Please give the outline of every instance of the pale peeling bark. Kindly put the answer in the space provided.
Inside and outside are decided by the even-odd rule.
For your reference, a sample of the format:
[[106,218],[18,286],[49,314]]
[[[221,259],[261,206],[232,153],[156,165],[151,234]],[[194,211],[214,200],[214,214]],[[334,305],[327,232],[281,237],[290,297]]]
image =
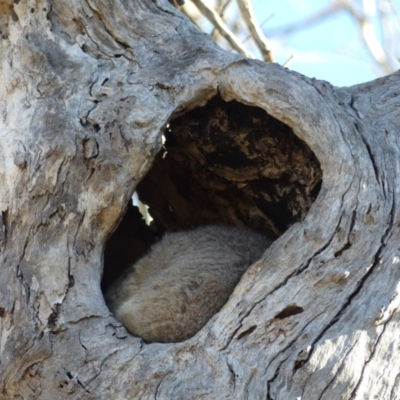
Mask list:
[[[164,0],[120,1],[24,1],[14,2],[0,1],[2,39],[0,43],[0,201],[2,216],[0,285],[0,392],[4,398],[33,399],[220,399],[400,399],[399,269],[399,175],[400,75],[396,74],[359,86],[337,89],[325,82],[309,79],[273,64],[266,64],[223,51]],[[234,100],[261,108],[293,129],[294,133],[307,144],[319,160],[323,173],[323,187],[305,219],[288,229],[243,277],[227,305],[193,338],[178,344],[148,344],[130,335],[110,315],[101,293],[102,254],[107,236],[117,224],[134,189],[147,171],[161,145],[161,134],[168,120],[203,103],[219,91],[225,101]]]

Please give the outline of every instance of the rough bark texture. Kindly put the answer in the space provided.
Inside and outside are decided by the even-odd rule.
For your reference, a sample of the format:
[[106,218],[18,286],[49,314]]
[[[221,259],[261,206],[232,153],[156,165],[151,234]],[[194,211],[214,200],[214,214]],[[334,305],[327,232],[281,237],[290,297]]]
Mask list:
[[[220,49],[165,0],[117,1],[0,1],[0,180],[1,235],[0,304],[0,392],[4,398],[33,399],[220,399],[400,399],[399,269],[400,73],[365,84],[343,89],[293,73],[277,65],[248,60]],[[184,139],[182,126],[172,120],[219,94],[223,101],[233,101],[260,108],[292,130],[301,145],[295,152],[277,143],[277,155],[254,151],[262,164],[274,156],[265,173],[251,164],[240,179],[233,175],[237,167],[197,157],[200,166],[209,166],[210,182],[233,196],[232,182],[246,180],[238,204],[222,214],[224,195],[204,197],[215,201],[216,211],[201,217],[247,225],[281,235],[259,261],[243,277],[227,304],[193,339],[177,344],[146,344],[140,339],[129,335],[107,310],[100,287],[103,251],[107,239],[119,221],[137,184],[145,176],[162,145],[162,135],[169,120],[171,132]],[[299,157],[277,181],[269,198],[267,184],[256,190],[255,179],[271,179],[272,166],[285,164],[279,150]],[[191,126],[188,140],[197,139],[213,155],[212,145]],[[161,211],[158,220],[163,229],[181,227],[185,222],[169,221]],[[296,195],[298,207],[279,190],[288,176],[286,190]],[[247,201],[262,218],[253,219],[242,210]],[[289,218],[282,222],[270,206],[275,202]],[[205,176],[194,168],[193,181],[206,182]],[[298,173],[302,161],[313,160]],[[189,146],[189,157],[199,155]],[[184,188],[180,197],[189,201]],[[319,191],[320,171],[323,181]]]

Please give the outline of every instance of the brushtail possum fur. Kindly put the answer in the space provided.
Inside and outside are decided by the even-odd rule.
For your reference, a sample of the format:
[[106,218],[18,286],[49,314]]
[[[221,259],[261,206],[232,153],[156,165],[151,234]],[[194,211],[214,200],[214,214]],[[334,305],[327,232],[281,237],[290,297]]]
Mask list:
[[272,243],[271,239],[246,228],[210,225],[199,227],[193,230],[165,234],[159,242],[153,245],[148,253],[131,267],[127,273],[113,284],[106,294],[106,302],[115,316],[131,334],[138,336],[149,342],[178,342],[188,339],[200,330],[203,326],[226,302],[244,271],[263,254],[265,250]]

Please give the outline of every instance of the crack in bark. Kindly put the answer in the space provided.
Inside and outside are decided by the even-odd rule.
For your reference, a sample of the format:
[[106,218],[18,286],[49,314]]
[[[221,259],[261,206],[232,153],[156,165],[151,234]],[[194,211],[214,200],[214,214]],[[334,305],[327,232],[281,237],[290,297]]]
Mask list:
[[66,297],[71,287],[72,288],[75,284],[75,279],[73,275],[72,273],[71,275],[71,258],[72,257],[68,256],[68,271],[67,269],[68,277],[68,285],[65,293],[65,297]]
[[[113,33],[109,29],[101,16],[103,15],[96,10],[86,1],[85,3],[87,4],[88,8],[92,11],[94,15],[96,15],[98,19],[102,25],[104,29],[115,42],[122,47],[123,52],[115,54],[113,55],[116,57],[121,57],[126,50],[126,49],[130,49],[130,47],[128,43],[122,42],[122,40],[121,39],[117,39]],[[85,28],[85,31],[89,37],[101,52],[109,57],[109,56],[102,51],[100,49],[96,41],[92,38],[90,36],[87,30]]]
[[[346,243],[343,244],[341,248],[337,250],[334,254],[335,259],[336,258],[340,257],[343,253],[351,248],[352,244],[351,240],[350,239],[350,235],[353,229],[355,223],[356,215],[356,210],[353,210],[349,228],[347,234],[347,239]],[[338,224],[337,229],[341,224],[344,213],[342,213]]]
[[232,365],[226,360],[225,361],[227,366],[229,370],[230,374],[232,378],[233,386],[233,392],[235,392],[236,381],[236,377],[238,376],[235,372]]
[[347,360],[346,359],[347,357],[351,352],[354,348],[358,342],[358,340],[356,340],[350,348],[346,352],[340,365],[337,369],[335,373],[331,379],[322,391],[318,398],[318,400],[321,400],[323,397],[324,393],[326,393],[328,389],[331,385],[336,379],[339,373],[344,367],[346,363]]
[[252,306],[250,308],[243,316],[239,321],[238,324],[238,326],[232,333],[228,338],[228,339],[225,345],[219,349],[219,351],[223,351],[226,350],[232,341],[237,332],[241,329],[243,325],[243,321],[247,318],[256,306],[266,299],[267,296],[252,304]]
[[[59,178],[64,165],[66,165],[68,160],[68,156],[63,155],[62,160],[57,169],[56,174],[56,181],[54,186],[62,186],[63,183],[65,183],[66,179],[63,180],[65,181],[59,182]],[[67,179],[67,176],[66,177]]]
[[[73,238],[73,244],[72,242],[73,247],[76,247],[77,238],[83,224],[86,212],[85,210],[84,210],[80,219],[78,222],[78,225],[75,234]],[[81,253],[80,253],[78,249],[74,248],[75,252],[79,255],[83,253],[85,256],[83,249]]]
[[[50,329],[48,330],[52,331],[59,327],[57,327],[57,321],[59,317],[61,303],[55,303],[54,307],[51,307],[52,312],[49,316],[47,322],[47,327]],[[65,295],[64,298],[65,300]]]
[[[278,353],[273,357],[266,367],[263,375],[266,375],[268,369],[277,358],[279,356],[287,351],[301,336],[307,327],[316,319],[321,315],[324,313],[322,312],[313,317],[310,321],[306,323],[299,333],[289,342],[287,346],[286,346]],[[280,369],[283,364],[290,356],[289,354],[278,366],[275,373],[271,379],[267,381],[268,394],[270,391],[270,386],[275,380],[278,377]],[[293,371],[293,375],[294,375],[296,371],[295,367],[294,365]]]
[[367,366],[372,359],[375,353],[376,348],[381,338],[384,333],[388,323],[391,321],[393,314],[388,319],[383,325],[383,328],[381,332],[377,337],[374,343],[373,344],[369,357],[365,360],[359,379],[355,387],[350,396],[350,400],[355,398],[357,391],[360,386],[361,383]]
[[[2,211],[1,212],[2,231],[4,240],[2,240],[2,249],[6,244],[8,235],[9,225],[9,220],[8,222],[9,216],[9,211],[7,207],[6,210]],[[4,242],[4,246],[3,244]]]
[[158,396],[159,389],[164,379],[164,376],[157,384],[155,389],[154,398],[156,400],[157,400]]
[[375,254],[372,265],[369,269],[365,274],[365,275],[359,282],[356,286],[354,291],[349,296],[347,300],[332,319],[330,323],[329,323],[323,328],[318,336],[314,340],[311,345],[311,350],[308,356],[305,360],[307,363],[313,353],[313,348],[314,350],[316,344],[333,325],[339,320],[341,315],[342,315],[344,310],[350,305],[353,299],[358,295],[367,279],[371,276],[377,266],[379,266],[379,262],[380,258],[379,255],[385,245],[381,245]]
[[396,212],[396,207],[395,194],[392,190],[392,198],[391,209],[389,213],[389,217],[388,226],[385,232],[382,237],[381,241],[383,246],[386,246],[389,238],[392,234],[392,229],[394,224],[394,220]]
[[30,297],[30,288],[26,282],[25,283],[24,275],[21,269],[20,265],[22,261],[25,257],[26,251],[32,231],[33,227],[29,227],[29,231],[21,253],[21,257],[19,259],[16,269],[16,277],[20,282],[25,289],[26,293],[25,294],[26,305],[30,304],[29,303]]
[[[277,367],[275,373],[271,379],[267,381],[267,399],[273,400],[273,399],[270,395],[271,390],[270,389],[271,384],[273,383],[278,376],[280,371],[281,366],[285,363],[290,356],[289,355],[281,361]],[[279,354],[278,355],[273,358],[276,359],[276,358]],[[273,362],[271,361],[269,365]],[[283,353],[285,350],[282,352]]]
[[[98,372],[94,374],[94,376],[87,381],[85,385],[89,385],[93,382],[101,375],[103,368],[103,366],[107,361],[109,359],[115,354],[116,354],[120,351],[118,350],[116,350],[106,356],[101,362],[99,367],[98,368]],[[87,348],[82,344],[79,336],[79,341],[81,346],[84,348],[86,357],[88,357],[87,356],[89,352]],[[88,359],[84,360],[86,361]],[[95,368],[94,365],[93,368]]]
[[[327,243],[325,245],[321,246],[321,248],[313,254],[313,255],[308,261],[308,265],[311,261],[311,260],[320,254],[330,246],[337,232],[339,227],[342,220],[343,213],[342,213],[335,227],[331,236],[327,239]],[[349,187],[342,196],[341,200],[341,204],[345,203],[344,202],[344,198],[347,193],[350,189],[351,184],[350,183]]]
[[[283,319],[299,314],[304,312],[304,308],[301,307],[294,303],[295,304],[292,303],[287,306],[280,312],[276,315],[275,315],[274,319]],[[254,329],[256,328],[255,326]]]
[[96,170],[95,168],[91,168],[90,171],[89,175],[85,182],[85,185],[88,184],[88,183],[94,174]]
[[77,381],[78,385],[79,385],[84,389],[86,393],[90,394],[91,392],[87,389],[86,388],[78,378],[77,377]]
[[252,326],[245,331],[240,334],[236,339],[237,340],[239,340],[246,336],[250,335],[257,327],[257,325],[254,325]]
[[[269,296],[287,284],[290,279],[298,275],[308,268],[312,258],[316,255],[315,254],[307,260],[304,266],[297,269],[293,272],[287,277],[286,277],[282,283],[278,285],[274,288],[262,298],[256,302],[253,303],[249,309],[240,319],[238,323],[238,326],[232,333],[228,338],[227,342],[224,347],[220,348],[220,351],[226,350],[234,338],[237,332],[242,328],[244,320],[248,317],[257,305],[266,300],[268,296]],[[235,339],[238,340],[238,338]]]
[[128,154],[129,154],[129,148],[127,140],[125,137],[124,133],[123,133],[118,124],[115,120],[114,123],[114,125],[112,127],[112,132],[108,135],[110,135],[110,140],[112,140],[114,135],[118,135],[121,139],[123,146]]
[[378,167],[373,154],[370,146],[364,137],[362,133],[362,129],[361,128],[357,122],[354,123],[356,129],[359,133],[361,135],[359,135],[366,148],[367,151],[374,171],[375,178],[378,184],[382,187],[382,183],[380,178],[379,177]]
[[[297,269],[292,273],[284,279],[284,281],[271,290],[266,296],[261,299],[253,304],[248,311],[239,321],[238,326],[232,333],[229,337],[225,346],[219,349],[222,351],[226,350],[239,330],[243,327],[243,323],[246,318],[250,315],[254,308],[262,302],[266,300],[267,297],[275,292],[284,286],[288,283],[290,279],[297,276],[303,272],[308,269],[312,259],[319,254],[329,246],[334,237],[336,230],[335,228],[334,232],[326,245],[323,246],[308,259],[304,264],[304,266]],[[238,338],[235,339],[238,340]]]

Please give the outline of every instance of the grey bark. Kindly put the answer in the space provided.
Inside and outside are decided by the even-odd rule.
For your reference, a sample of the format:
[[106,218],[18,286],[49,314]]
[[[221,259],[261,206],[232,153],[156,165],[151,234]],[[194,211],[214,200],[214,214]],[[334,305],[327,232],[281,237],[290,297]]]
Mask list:
[[[219,399],[400,399],[399,269],[400,73],[365,84],[338,89],[325,82],[304,77],[274,64],[266,64],[221,50],[165,0],[50,1],[1,1],[0,82],[0,204],[2,220],[0,286],[0,392],[4,398],[29,399]],[[160,148],[163,129],[170,119],[202,104],[219,92],[225,101],[234,99],[246,105],[258,106],[293,129],[294,133],[310,147],[322,165],[323,183],[319,194],[304,220],[293,225],[267,250],[262,259],[247,271],[225,307],[193,338],[178,344],[145,344],[141,339],[129,335],[107,310],[100,287],[103,249],[107,238],[119,221],[129,199]]]

